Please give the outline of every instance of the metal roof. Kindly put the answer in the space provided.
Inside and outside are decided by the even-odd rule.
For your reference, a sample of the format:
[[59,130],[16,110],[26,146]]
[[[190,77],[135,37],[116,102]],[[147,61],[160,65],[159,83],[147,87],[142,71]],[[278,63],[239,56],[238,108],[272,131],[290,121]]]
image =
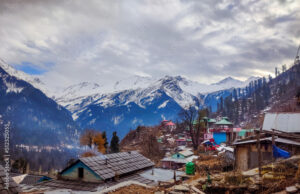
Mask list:
[[208,119],[208,122],[211,123],[215,123],[217,121],[214,119]]
[[[278,138],[278,137],[274,139],[275,142],[280,143],[288,144],[293,145],[300,146],[300,142],[294,141],[289,139],[283,138]],[[251,140],[249,140],[237,142],[234,142],[233,145],[247,144],[250,143],[255,143],[258,141],[255,139]],[[260,141],[267,141],[272,142],[272,137],[269,137],[265,138],[261,138]]]
[[79,160],[82,162],[92,170],[104,180],[115,177],[115,175],[121,175],[149,167],[154,166],[154,163],[149,159],[145,157],[136,151],[133,151],[129,152],[123,152],[99,156],[91,157],[80,158]]
[[164,158],[160,161],[162,161],[165,162],[163,161],[168,162],[183,163],[184,164],[188,162],[184,159],[178,158]]
[[230,123],[226,118],[225,120],[225,116],[223,119],[215,123],[217,125],[232,125],[231,121]]
[[291,133],[300,133],[300,113],[266,113],[264,119],[264,121],[262,129],[265,130],[272,131],[270,130],[275,129],[281,131]]
[[188,150],[183,150],[185,151],[180,151],[179,153],[184,156],[186,157],[190,156],[194,154],[192,151]]
[[6,186],[6,175],[5,170],[0,164],[0,193],[3,194],[10,193],[14,194],[16,193],[20,193],[21,191],[20,187],[15,183],[9,175],[8,174],[9,178],[9,186],[7,191]]

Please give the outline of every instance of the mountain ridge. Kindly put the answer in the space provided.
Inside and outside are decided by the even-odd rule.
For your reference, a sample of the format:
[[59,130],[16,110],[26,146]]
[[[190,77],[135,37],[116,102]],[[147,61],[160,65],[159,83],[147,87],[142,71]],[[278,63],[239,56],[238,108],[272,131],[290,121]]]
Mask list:
[[[7,73],[0,65],[0,114],[4,124],[10,122],[11,124],[11,132],[12,142],[16,145],[22,144],[25,145],[43,145],[41,146],[50,145],[67,145],[76,144],[79,133],[79,129],[77,125],[73,120],[69,111],[62,106],[57,104],[54,100],[48,97],[40,90],[36,88],[28,82],[11,75],[13,73],[19,73],[17,72],[13,72]],[[4,126],[1,124],[0,128]]]

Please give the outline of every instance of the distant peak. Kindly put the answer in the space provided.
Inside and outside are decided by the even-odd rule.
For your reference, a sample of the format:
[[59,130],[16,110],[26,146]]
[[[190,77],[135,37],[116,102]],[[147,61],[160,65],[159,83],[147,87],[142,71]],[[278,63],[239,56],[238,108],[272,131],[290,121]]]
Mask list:
[[242,83],[242,81],[241,81],[230,76],[214,84],[215,85],[225,84],[231,82]]

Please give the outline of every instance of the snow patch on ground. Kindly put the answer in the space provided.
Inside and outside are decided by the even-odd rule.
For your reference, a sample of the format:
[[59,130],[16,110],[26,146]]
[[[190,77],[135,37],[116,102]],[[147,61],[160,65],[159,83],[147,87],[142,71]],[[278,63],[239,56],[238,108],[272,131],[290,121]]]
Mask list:
[[[154,172],[152,176],[152,169],[150,169],[140,174],[143,177],[147,179],[152,180],[156,182],[161,181],[168,181],[173,179],[174,175],[174,171],[172,170],[158,168],[154,168],[153,170]],[[176,171],[176,175],[177,179],[181,178],[179,176],[184,174],[184,172],[180,171]]]

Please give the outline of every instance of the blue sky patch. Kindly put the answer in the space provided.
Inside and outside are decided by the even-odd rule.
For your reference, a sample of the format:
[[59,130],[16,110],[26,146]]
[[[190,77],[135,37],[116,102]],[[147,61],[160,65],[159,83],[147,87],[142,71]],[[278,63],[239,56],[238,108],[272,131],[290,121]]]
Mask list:
[[[22,62],[21,65],[14,65],[14,66],[16,69],[24,72],[31,75],[40,75],[48,71],[46,70],[41,68],[29,62]],[[46,65],[50,64],[52,64],[48,66],[51,66],[54,64],[50,63],[46,63]]]

